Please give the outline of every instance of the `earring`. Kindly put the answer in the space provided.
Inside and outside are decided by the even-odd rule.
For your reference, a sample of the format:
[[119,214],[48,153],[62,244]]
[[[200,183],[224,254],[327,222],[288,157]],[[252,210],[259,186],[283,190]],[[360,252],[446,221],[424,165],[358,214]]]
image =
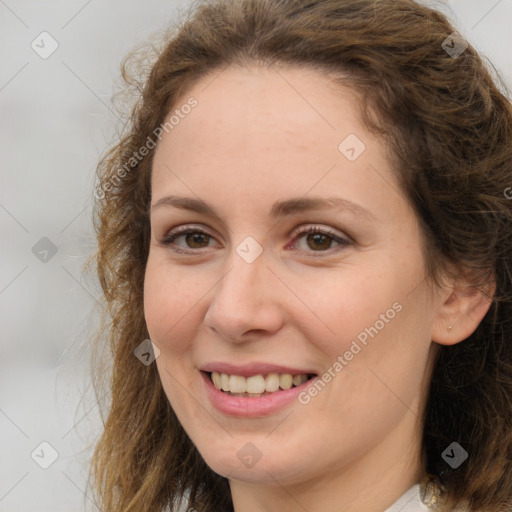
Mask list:
[[449,326],[448,324],[447,330],[450,331],[451,331],[453,327],[452,327],[451,323]]
[[443,498],[444,490],[439,478],[433,475],[427,474],[421,483],[420,488],[420,496],[423,503],[429,507],[437,505]]

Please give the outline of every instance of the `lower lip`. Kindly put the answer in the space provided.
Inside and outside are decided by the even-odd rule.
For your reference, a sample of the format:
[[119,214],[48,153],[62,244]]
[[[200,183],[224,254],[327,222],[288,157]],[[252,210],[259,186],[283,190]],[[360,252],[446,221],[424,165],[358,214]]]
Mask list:
[[233,416],[249,418],[265,416],[273,413],[282,409],[294,401],[303,390],[313,382],[314,378],[303,383],[299,386],[284,390],[276,391],[271,394],[259,397],[240,397],[234,396],[219,390],[215,387],[208,374],[201,371],[201,375],[205,383],[207,395],[213,406],[222,413]]

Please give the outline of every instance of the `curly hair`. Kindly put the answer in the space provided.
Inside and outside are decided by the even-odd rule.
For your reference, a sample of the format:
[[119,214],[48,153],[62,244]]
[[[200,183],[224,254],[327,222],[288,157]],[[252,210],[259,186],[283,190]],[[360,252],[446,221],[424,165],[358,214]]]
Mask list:
[[[439,284],[442,276],[453,270],[471,274],[475,288],[495,284],[490,309],[473,334],[458,344],[439,347],[423,420],[423,460],[425,472],[439,477],[445,491],[440,510],[447,511],[462,505],[469,511],[506,509],[512,502],[512,200],[512,131],[512,107],[504,86],[471,45],[454,58],[442,46],[455,29],[442,13],[409,0],[217,0],[197,3],[176,30],[167,32],[153,59],[146,50],[128,56],[122,67],[125,83],[140,94],[121,137],[99,162],[94,218],[98,247],[94,260],[104,296],[105,313],[98,333],[99,351],[108,336],[112,365],[109,373],[97,358],[92,360],[97,396],[104,399],[101,389],[111,393],[103,432],[94,451],[91,468],[97,500],[104,512],[175,510],[184,499],[197,511],[233,511],[228,480],[210,470],[177,420],[162,387],[156,365],[143,366],[133,353],[141,341],[149,337],[143,312],[143,284],[149,248],[149,209],[153,150],[142,151],[187,90],[200,79],[232,65],[283,64],[314,68],[349,85],[361,98],[361,114],[367,128],[379,136],[388,149],[405,197],[413,207],[422,228],[422,249],[430,283]],[[467,449],[470,457],[456,470],[450,468],[440,455],[454,439]],[[137,58],[147,70],[140,79],[133,79],[128,67]]]

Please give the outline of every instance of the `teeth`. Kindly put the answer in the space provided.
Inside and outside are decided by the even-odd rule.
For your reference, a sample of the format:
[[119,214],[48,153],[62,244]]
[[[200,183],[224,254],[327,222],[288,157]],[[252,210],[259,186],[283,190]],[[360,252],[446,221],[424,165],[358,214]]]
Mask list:
[[292,387],[293,383],[293,376],[290,374],[281,374],[279,378],[279,387],[284,390],[289,389]]
[[293,376],[293,384],[294,386],[298,386],[300,385],[307,380],[307,375],[302,374],[298,374]]
[[237,375],[233,375],[229,376],[229,390],[233,393],[244,393],[249,390],[247,388],[247,383],[245,378]]
[[280,381],[279,376],[277,373],[271,373],[269,374],[268,374],[265,380],[265,390],[268,392],[273,392],[278,390],[280,385]]
[[227,392],[233,396],[256,397],[273,392],[280,390],[278,389],[287,390],[294,386],[298,386],[308,380],[308,374],[284,374],[270,373],[265,376],[261,374],[245,378],[245,377],[237,375],[229,375],[224,373],[212,372],[210,376],[215,388]]
[[229,376],[226,374],[220,374],[220,379],[221,387],[223,391],[228,391],[230,390],[229,383]]
[[222,386],[221,383],[221,378],[219,373],[215,372],[214,371],[211,375],[211,378],[213,382],[215,387],[220,390]]
[[263,393],[265,390],[265,378],[261,375],[256,375],[246,378],[240,377],[245,380],[246,380],[247,384],[247,393]]

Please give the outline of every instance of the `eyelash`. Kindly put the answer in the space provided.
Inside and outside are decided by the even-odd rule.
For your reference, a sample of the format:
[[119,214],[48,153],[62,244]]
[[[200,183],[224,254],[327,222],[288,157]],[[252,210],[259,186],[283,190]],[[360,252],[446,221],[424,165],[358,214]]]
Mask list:
[[[309,251],[299,250],[300,253],[305,254],[309,257],[318,257],[326,253],[331,255],[333,249],[338,250],[353,244],[351,240],[339,237],[337,234],[328,229],[317,226],[308,226],[310,227],[301,228],[294,233],[293,238],[293,247],[297,242],[301,235],[308,235],[317,233],[329,237],[340,245],[336,247],[318,251]],[[171,248],[174,252],[182,254],[197,254],[200,249],[192,249],[186,250],[173,245],[175,240],[181,236],[189,234],[202,234],[214,239],[214,237],[206,232],[197,228],[184,226],[186,227],[179,228],[174,232],[167,234],[161,242],[162,244]]]

